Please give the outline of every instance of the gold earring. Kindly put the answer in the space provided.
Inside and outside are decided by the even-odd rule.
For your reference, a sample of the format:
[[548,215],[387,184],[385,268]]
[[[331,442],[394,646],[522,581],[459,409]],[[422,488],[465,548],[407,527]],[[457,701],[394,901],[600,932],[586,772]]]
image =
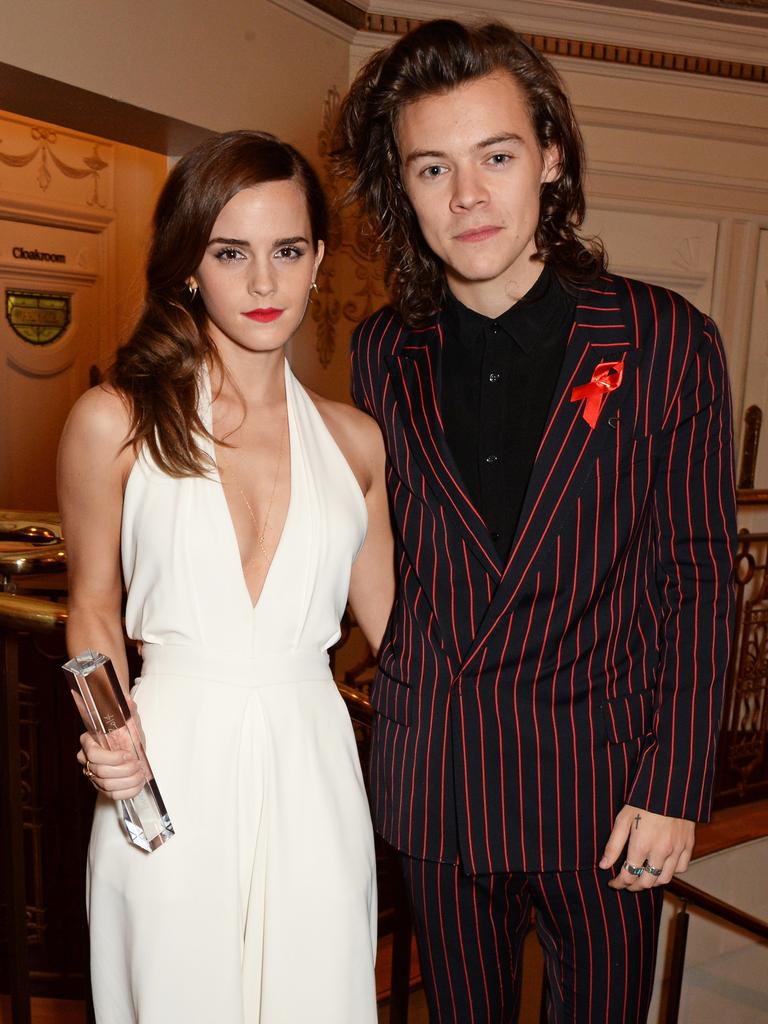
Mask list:
[[195,283],[188,282],[187,285],[190,298],[190,301],[193,301],[196,297],[198,290],[198,285]]
[[311,284],[309,292],[309,301],[312,302],[316,301],[317,296],[319,296],[319,289],[315,280]]

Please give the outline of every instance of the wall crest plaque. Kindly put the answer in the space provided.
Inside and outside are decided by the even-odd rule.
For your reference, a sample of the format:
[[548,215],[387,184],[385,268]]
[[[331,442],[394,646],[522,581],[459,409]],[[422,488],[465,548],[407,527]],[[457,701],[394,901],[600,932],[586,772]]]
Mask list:
[[16,335],[28,343],[35,345],[47,345],[53,343],[63,334],[70,322],[70,295],[65,293],[56,293],[6,289],[6,318]]

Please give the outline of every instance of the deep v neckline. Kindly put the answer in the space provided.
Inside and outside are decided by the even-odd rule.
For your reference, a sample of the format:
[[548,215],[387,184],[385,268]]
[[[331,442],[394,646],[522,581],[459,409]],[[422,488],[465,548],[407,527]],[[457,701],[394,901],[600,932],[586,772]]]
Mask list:
[[[230,547],[233,554],[244,596],[252,615],[257,611],[273,574],[273,569],[281,554],[294,503],[295,463],[295,440],[296,436],[293,400],[289,377],[290,372],[287,360],[284,360],[284,372],[287,422],[286,428],[287,434],[286,440],[289,454],[289,497],[285,516],[279,537],[260,589],[254,602],[249,588],[234,522],[223,484],[217,456],[215,442],[211,440],[209,453],[213,463],[215,482],[224,517],[226,521]],[[213,400],[209,373],[206,366],[205,372],[208,405],[207,428],[213,433]]]

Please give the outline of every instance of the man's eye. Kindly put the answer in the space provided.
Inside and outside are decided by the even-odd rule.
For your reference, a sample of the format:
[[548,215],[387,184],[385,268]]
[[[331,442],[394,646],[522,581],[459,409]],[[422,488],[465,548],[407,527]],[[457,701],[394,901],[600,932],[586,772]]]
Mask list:
[[429,178],[435,178],[441,176],[444,170],[441,166],[437,165],[431,165],[425,168],[422,172],[422,176]]
[[493,165],[497,166],[501,166],[509,162],[511,158],[509,154],[500,153],[494,154],[489,158],[489,162]]

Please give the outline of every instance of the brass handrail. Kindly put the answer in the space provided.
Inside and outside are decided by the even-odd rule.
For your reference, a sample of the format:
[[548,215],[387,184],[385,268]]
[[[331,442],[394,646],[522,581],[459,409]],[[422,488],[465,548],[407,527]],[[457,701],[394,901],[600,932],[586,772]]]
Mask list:
[[13,542],[13,548],[0,551],[0,577],[39,574],[62,573],[66,571],[66,553],[62,537],[60,516],[51,512],[32,512],[2,509],[0,513],[0,541]]
[[761,939],[768,939],[768,923],[729,904],[678,878],[673,878],[666,886],[667,891],[681,900],[709,913]]
[[373,710],[369,699],[366,694],[361,691],[342,682],[336,681],[336,685],[341,695],[345,701],[350,711],[351,716],[361,721],[365,724],[371,724],[373,719]]
[[68,614],[66,605],[46,599],[17,594],[0,593],[0,627],[38,632],[45,631],[58,631],[65,626]]
[[57,573],[63,573],[67,571],[66,553],[63,546],[52,549],[36,547],[12,551],[0,551],[0,576],[12,576]]

